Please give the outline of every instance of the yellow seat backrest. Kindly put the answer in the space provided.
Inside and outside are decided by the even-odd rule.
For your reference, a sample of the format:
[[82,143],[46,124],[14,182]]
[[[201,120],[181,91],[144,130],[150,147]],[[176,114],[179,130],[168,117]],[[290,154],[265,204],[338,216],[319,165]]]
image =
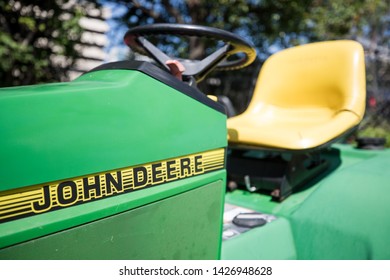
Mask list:
[[[358,42],[346,40],[340,40],[308,44],[288,49],[272,55],[265,63],[260,72],[251,102],[244,114],[228,120],[229,142],[287,149],[301,149],[314,148],[332,140],[358,124],[364,115],[365,105],[365,69],[363,48]],[[291,145],[287,142],[290,136]],[[303,144],[294,143],[300,140]],[[314,133],[321,135],[309,136]],[[319,129],[322,125],[324,130]]]

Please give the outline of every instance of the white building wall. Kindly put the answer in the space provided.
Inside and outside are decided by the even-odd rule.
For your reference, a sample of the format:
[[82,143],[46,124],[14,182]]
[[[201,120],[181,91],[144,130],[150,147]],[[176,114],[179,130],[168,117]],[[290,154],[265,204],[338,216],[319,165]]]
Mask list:
[[84,73],[102,64],[107,59],[107,55],[105,52],[105,48],[108,44],[108,39],[106,34],[109,30],[109,24],[105,21],[111,17],[111,12],[109,8],[104,7],[100,9],[95,8],[88,10],[88,15],[80,19],[79,24],[85,30],[81,36],[81,43],[76,45],[76,50],[79,52],[80,56],[76,61],[74,66],[68,74],[71,81]]

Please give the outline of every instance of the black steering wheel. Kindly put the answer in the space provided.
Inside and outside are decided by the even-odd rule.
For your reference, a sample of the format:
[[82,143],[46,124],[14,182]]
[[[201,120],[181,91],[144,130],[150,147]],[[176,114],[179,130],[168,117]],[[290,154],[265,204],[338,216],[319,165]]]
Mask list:
[[[166,69],[169,69],[165,61],[173,59],[159,49],[147,40],[144,36],[153,35],[165,35],[186,36],[207,37],[216,40],[221,40],[226,44],[202,60],[177,59],[183,64],[186,70],[182,74],[184,78],[189,78],[193,77],[198,82],[202,80],[210,72],[214,69],[221,70],[233,70],[245,67],[252,63],[256,57],[256,51],[253,45],[237,35],[217,28],[194,25],[180,24],[151,24],[130,29],[124,36],[124,40],[127,45],[134,50],[145,53],[154,59]],[[245,56],[229,61],[226,58],[242,52]]]

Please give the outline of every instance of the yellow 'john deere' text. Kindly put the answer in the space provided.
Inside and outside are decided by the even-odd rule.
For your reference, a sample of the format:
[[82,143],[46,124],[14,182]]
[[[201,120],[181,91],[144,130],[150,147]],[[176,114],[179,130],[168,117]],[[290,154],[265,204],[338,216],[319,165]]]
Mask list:
[[113,196],[177,180],[191,177],[224,168],[224,148],[212,151],[150,163],[122,169],[81,177],[30,187],[0,193],[0,222],[12,220],[32,215],[46,212]]

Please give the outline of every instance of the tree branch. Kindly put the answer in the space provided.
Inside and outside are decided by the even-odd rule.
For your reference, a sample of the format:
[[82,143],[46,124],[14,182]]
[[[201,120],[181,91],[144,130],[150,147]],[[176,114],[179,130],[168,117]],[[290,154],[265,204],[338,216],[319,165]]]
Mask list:
[[169,0],[163,0],[162,3],[166,8],[168,13],[175,18],[176,22],[180,24],[184,24],[185,23],[183,18],[179,10],[173,7],[170,2]]

